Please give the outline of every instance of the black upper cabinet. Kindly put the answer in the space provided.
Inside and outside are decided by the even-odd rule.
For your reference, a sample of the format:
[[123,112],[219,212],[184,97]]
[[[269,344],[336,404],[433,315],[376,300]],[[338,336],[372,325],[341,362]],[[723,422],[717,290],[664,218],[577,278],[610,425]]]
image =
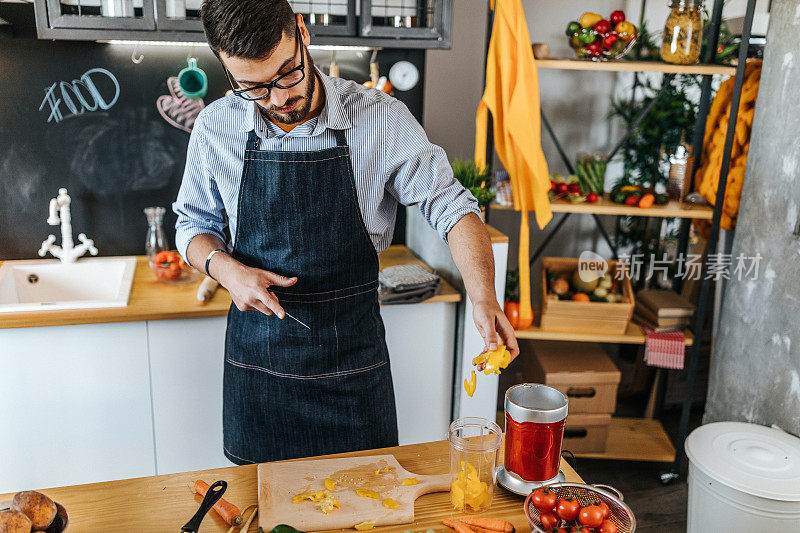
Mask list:
[[[312,36],[312,43],[322,45],[354,45],[393,48],[450,48],[451,42],[450,36],[452,0],[288,0],[295,12],[301,14]],[[100,40],[183,41],[201,42],[205,41],[199,13],[202,0],[34,0],[38,36],[43,39]]]

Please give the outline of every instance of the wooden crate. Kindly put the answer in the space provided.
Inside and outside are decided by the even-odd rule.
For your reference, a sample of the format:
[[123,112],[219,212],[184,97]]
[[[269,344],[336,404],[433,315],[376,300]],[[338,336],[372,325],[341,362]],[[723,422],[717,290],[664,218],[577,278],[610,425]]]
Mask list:
[[634,301],[632,286],[627,271],[619,265],[617,261],[608,261],[609,269],[612,275],[621,270],[624,276],[621,282],[622,294],[622,301],[613,303],[603,302],[580,302],[559,300],[557,295],[548,293],[547,273],[563,273],[570,274],[578,268],[579,258],[567,258],[545,257],[542,261],[540,329],[548,331],[568,332],[578,330],[585,332],[598,333],[624,334],[633,313]]
[[564,435],[562,443],[562,449],[571,451],[576,454],[581,453],[605,453],[611,419],[611,414],[569,414],[566,421]]

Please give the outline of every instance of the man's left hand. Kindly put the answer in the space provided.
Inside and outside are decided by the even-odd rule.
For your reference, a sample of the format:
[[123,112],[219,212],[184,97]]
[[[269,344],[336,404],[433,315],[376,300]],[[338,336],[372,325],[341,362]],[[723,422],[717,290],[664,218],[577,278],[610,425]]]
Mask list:
[[506,346],[511,354],[512,361],[519,353],[519,349],[513,328],[497,302],[493,300],[491,301],[475,303],[473,309],[473,318],[477,329],[483,338],[486,350],[493,350],[503,343]]

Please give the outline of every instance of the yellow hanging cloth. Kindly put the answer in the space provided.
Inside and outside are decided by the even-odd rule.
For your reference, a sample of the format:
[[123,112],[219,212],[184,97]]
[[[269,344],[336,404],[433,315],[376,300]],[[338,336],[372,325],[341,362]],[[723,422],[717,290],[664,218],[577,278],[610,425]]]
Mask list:
[[515,210],[521,211],[521,223],[519,240],[520,322],[529,322],[533,315],[531,301],[529,247],[529,211],[533,209],[539,227],[543,228],[552,218],[548,193],[550,187],[548,167],[541,148],[540,132],[541,128],[538,78],[527,25],[520,0],[493,0],[494,20],[486,64],[486,88],[477,111],[475,159],[477,166],[486,168],[487,110],[492,112],[495,149],[511,180]]

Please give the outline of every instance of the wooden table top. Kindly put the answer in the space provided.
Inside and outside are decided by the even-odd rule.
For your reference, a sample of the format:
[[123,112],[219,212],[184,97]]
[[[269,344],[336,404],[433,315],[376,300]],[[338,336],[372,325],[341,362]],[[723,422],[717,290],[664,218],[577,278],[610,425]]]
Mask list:
[[[145,256],[137,256],[137,263],[127,307],[39,311],[34,311],[0,314],[0,329],[136,321],[141,321],[184,318],[215,317],[227,315],[231,302],[229,294],[225,289],[220,287],[209,302],[202,304],[195,298],[200,281],[186,284],[168,284],[158,280],[150,269]],[[395,245],[390,247],[379,255],[381,269],[391,265],[414,263],[428,267],[404,245]],[[461,294],[443,279],[438,294],[422,303],[457,302],[461,300]]]
[[[224,498],[242,509],[257,502],[257,477],[256,464],[194,472],[173,474],[48,489],[41,491],[65,507],[69,515],[68,533],[95,532],[107,533],[120,531],[142,533],[177,532],[199,508],[201,497],[192,495],[187,484],[201,478],[210,484],[218,480],[224,480],[229,484]],[[404,468],[418,474],[446,474],[449,468],[449,444],[445,441],[427,443],[335,455],[328,457],[350,457],[392,453]],[[442,519],[462,516],[452,509],[448,492],[423,495],[415,503],[415,523],[374,528],[376,532],[424,531],[430,528],[440,533],[451,531],[442,525]],[[491,508],[485,515],[511,521],[520,532],[528,531],[529,527],[523,511],[524,498],[507,491],[498,485],[495,490]],[[226,532],[229,528],[217,514],[212,511],[203,521],[200,531],[204,533]],[[576,472],[562,460],[561,468],[568,481],[583,482]],[[249,527],[248,532],[257,532],[257,518]],[[2,494],[0,501],[10,500],[14,494]]]

